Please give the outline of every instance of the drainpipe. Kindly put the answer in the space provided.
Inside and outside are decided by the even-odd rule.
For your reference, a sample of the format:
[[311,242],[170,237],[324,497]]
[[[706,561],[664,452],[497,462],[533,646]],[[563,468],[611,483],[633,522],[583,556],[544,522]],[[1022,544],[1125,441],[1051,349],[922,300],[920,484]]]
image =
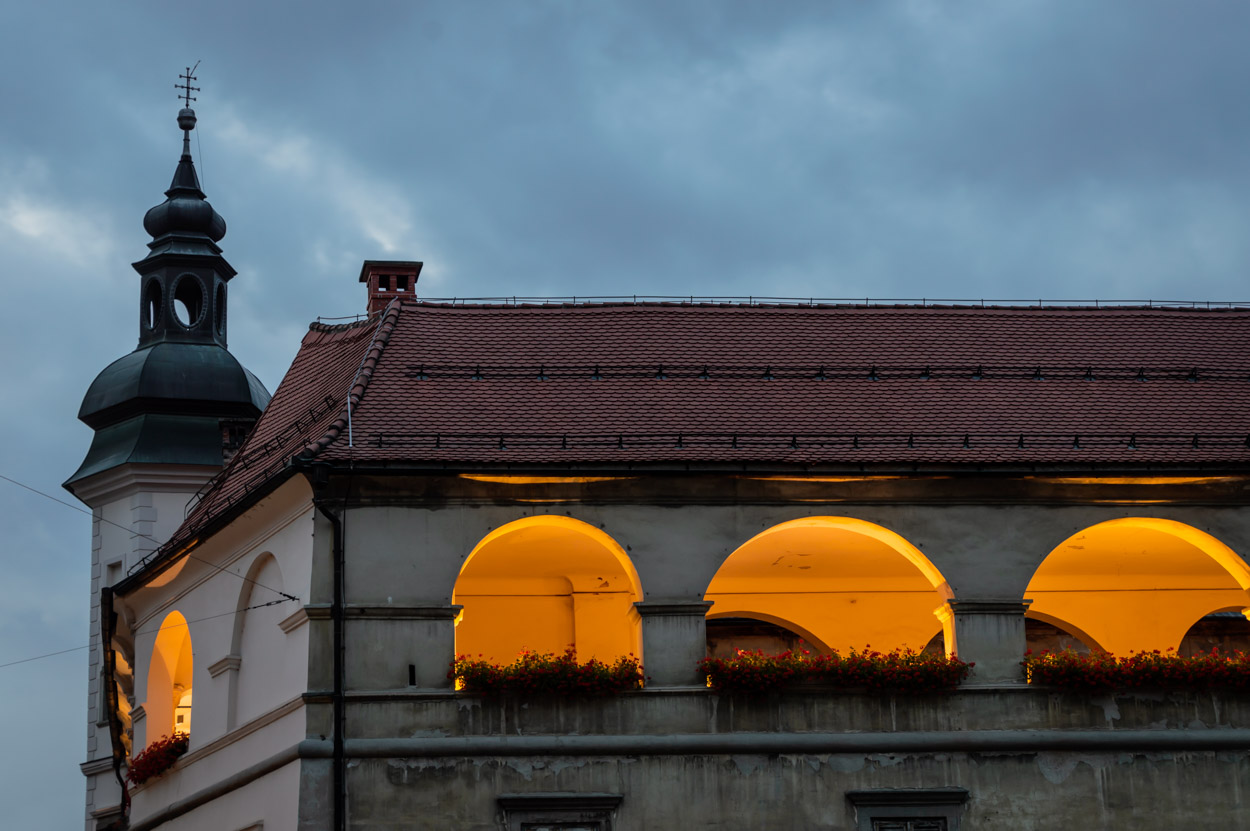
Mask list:
[[319,499],[313,499],[318,511],[331,523],[333,530],[333,595],[331,605],[331,615],[333,635],[333,703],[332,765],[333,787],[333,828],[337,831],[346,831],[346,762],[344,748],[344,694],[345,680],[344,657],[345,644],[344,631],[344,527],[342,519],[332,511]]
[[103,676],[100,681],[104,686],[104,704],[107,714],[111,746],[113,771],[121,790],[122,826],[128,823],[130,802],[127,784],[121,772],[121,768],[126,759],[126,750],[121,738],[122,728],[118,712],[119,706],[115,677],[116,667],[116,658],[112,642],[115,632],[117,615],[114,609],[112,587],[105,587],[101,589],[100,603],[101,625],[101,644],[103,652]]

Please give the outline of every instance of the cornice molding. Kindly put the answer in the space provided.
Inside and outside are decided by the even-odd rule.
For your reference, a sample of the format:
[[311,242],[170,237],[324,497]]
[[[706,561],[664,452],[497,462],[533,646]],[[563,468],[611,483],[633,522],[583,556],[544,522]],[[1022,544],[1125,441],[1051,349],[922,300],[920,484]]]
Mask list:
[[93,508],[142,490],[194,494],[219,471],[221,467],[205,466],[124,464],[74,483],[70,491],[81,501]]
[[286,634],[290,634],[298,628],[308,622],[309,616],[305,608],[300,606],[295,612],[278,622],[279,628]]
[[207,667],[210,677],[216,677],[227,671],[238,671],[241,666],[242,656],[235,654],[229,654]]

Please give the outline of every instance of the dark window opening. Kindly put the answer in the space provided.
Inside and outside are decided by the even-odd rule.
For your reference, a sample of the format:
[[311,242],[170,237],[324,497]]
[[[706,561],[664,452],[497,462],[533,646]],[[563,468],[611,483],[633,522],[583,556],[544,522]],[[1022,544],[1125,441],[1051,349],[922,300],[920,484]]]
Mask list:
[[504,814],[504,828],[508,831],[612,831],[616,812],[623,797],[618,794],[521,794],[500,796],[497,801]]
[[968,790],[961,788],[952,787],[928,789],[891,789],[852,791],[847,793],[847,799],[854,811],[856,831],[959,831],[964,807],[968,800]]
[[202,287],[197,278],[190,274],[180,276],[175,285],[173,303],[175,317],[183,327],[190,328],[196,325],[200,321],[204,308],[204,295]]
[[154,278],[149,280],[145,289],[142,311],[142,320],[144,327],[150,330],[156,326],[160,319],[162,293],[159,281]]
[[948,831],[948,826],[946,820],[940,817],[932,818],[913,818],[881,819],[873,821],[872,831]]
[[215,305],[215,325],[218,334],[224,337],[226,325],[226,291],[225,284],[222,283],[217,286]]

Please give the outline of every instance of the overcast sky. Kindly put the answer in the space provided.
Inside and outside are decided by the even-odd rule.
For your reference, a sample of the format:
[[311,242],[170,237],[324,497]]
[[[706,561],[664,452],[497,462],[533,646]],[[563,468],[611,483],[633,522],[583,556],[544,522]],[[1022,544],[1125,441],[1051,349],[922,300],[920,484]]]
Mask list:
[[[0,5],[0,344],[4,353],[0,473],[72,501],[59,487],[85,455],[91,432],[74,417],[91,378],[138,340],[138,277],[128,265],[146,254],[142,215],[162,199],[181,149],[174,84],[184,67],[200,59],[195,156],[208,198],[229,222],[224,254],[239,272],[230,297],[231,350],[273,390],[311,319],[362,312],[366,301],[357,277],[362,259],[419,259],[427,264],[418,289],[428,296],[658,294],[883,297],[1250,300],[1245,284],[1250,256],[1249,4],[1193,0],[917,2],[354,2],[87,3],[50,2]],[[0,777],[7,826],[70,829],[82,820],[86,652],[0,669],[0,727],[8,749]],[[82,515],[0,481],[7,599],[0,606],[0,663],[87,643],[90,522]]]

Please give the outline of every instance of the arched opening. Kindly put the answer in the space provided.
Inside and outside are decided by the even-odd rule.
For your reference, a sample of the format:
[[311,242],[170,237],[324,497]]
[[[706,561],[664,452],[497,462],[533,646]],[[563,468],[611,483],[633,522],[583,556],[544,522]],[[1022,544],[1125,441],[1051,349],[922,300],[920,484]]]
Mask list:
[[1181,641],[1178,651],[1183,657],[1190,657],[1199,652],[1210,653],[1217,650],[1227,655],[1237,651],[1250,653],[1250,621],[1243,610],[1233,609],[1221,609],[1207,614],[1192,624]]
[[706,624],[707,651],[709,657],[732,658],[740,651],[757,651],[773,654],[785,651],[806,651],[814,653],[827,653],[831,650],[814,635],[789,621],[783,621],[762,613],[752,615],[731,613],[725,614],[708,613]]
[[198,278],[192,274],[184,274],[179,276],[174,286],[173,307],[175,317],[183,327],[191,328],[198,324],[204,311],[205,300],[203,288]]
[[218,335],[224,338],[226,330],[226,286],[224,282],[218,284],[215,296],[215,327]]
[[172,610],[163,620],[155,641],[147,679],[147,699],[144,703],[147,726],[146,742],[150,744],[155,739],[176,733],[190,733],[191,725],[193,666],[192,644],[187,622],[181,613]]
[[162,301],[162,295],[160,283],[156,278],[149,278],[144,291],[144,300],[142,309],[143,325],[145,329],[152,330],[159,323]]
[[507,663],[523,650],[561,653],[572,644],[582,662],[592,657],[608,662],[623,655],[640,653],[640,622],[633,604],[643,599],[639,581],[628,555],[609,535],[590,525],[567,517],[543,515],[511,522],[487,535],[468,556],[455,585],[452,601],[464,607],[456,625],[456,652]]
[[1140,651],[1177,649],[1194,622],[1215,611],[1230,609],[1239,610],[1250,606],[1250,567],[1234,552],[1213,536],[1180,522],[1155,518],[1124,518],[1101,523],[1078,532],[1057,546],[1035,571],[1024,596],[1032,600],[1028,617],[1056,621],[1091,647],[1122,655]]
[[727,616],[775,622],[800,635],[820,651],[862,649],[869,646],[882,652],[898,648],[924,649],[944,627],[936,612],[951,596],[944,577],[922,553],[898,534],[873,523],[846,517],[812,517],[784,523],[768,529],[746,542],[725,560],[709,585],[704,599],[714,601],[709,620]]
[[278,592],[284,589],[282,572],[273,554],[266,552],[255,559],[249,568],[239,597],[230,653],[239,658],[237,679],[231,678],[227,711],[227,729],[231,729],[267,712],[290,697],[291,689],[283,684],[287,681],[285,669],[289,660],[284,633],[278,624],[292,611],[286,604],[260,605],[278,598]]
[[1105,651],[1093,636],[1068,622],[1044,613],[1030,611],[1025,616],[1026,648],[1033,653],[1068,651],[1084,654]]

